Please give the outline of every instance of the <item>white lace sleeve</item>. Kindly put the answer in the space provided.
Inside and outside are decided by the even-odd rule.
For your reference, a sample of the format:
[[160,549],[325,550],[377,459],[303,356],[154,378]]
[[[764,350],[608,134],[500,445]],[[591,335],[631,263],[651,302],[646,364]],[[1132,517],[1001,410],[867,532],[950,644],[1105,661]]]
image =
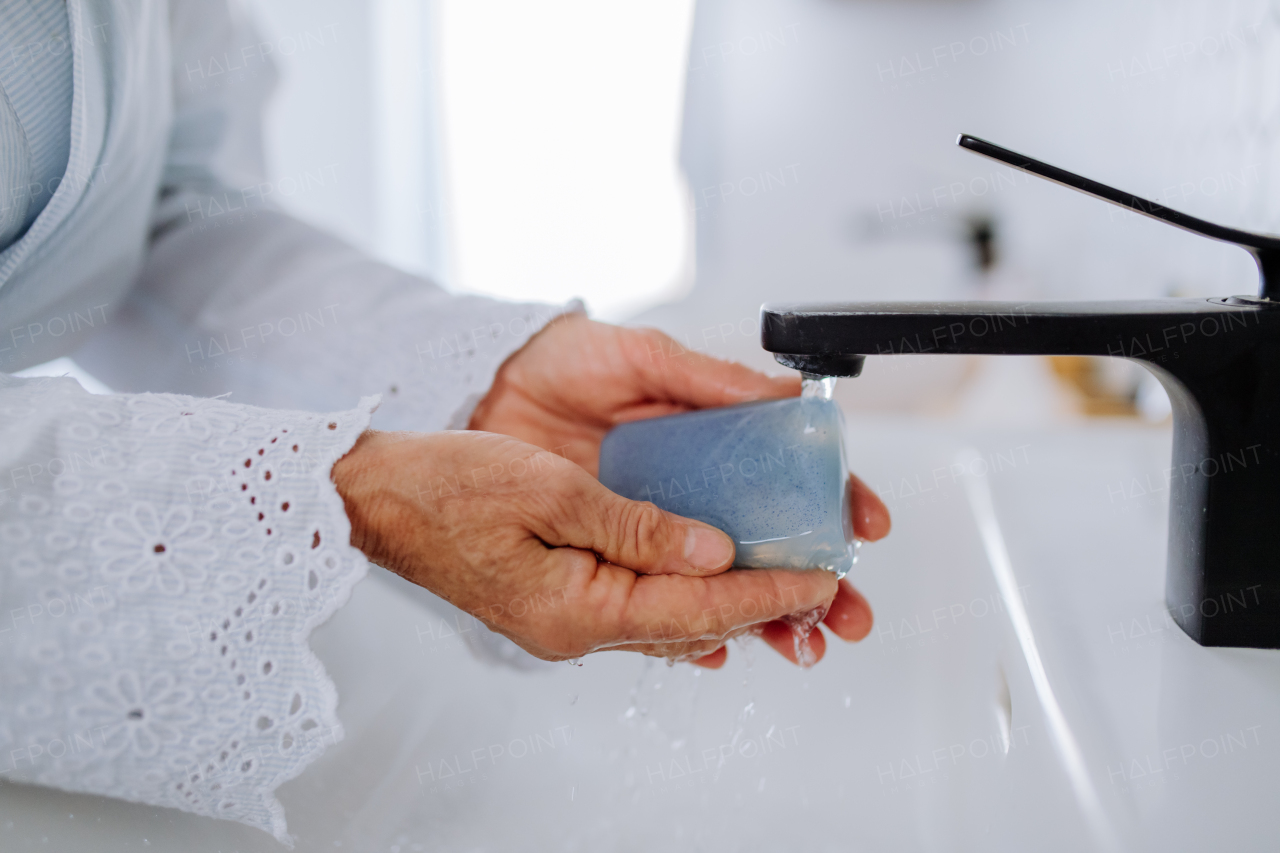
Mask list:
[[334,686],[306,643],[310,631],[344,602],[368,564],[349,543],[350,526],[329,472],[368,424],[376,398],[364,398],[355,410],[329,414],[279,411],[169,394],[89,396],[71,379],[21,380],[0,374],[0,775],[0,779],[42,784],[243,821],[289,843],[283,812],[273,792],[341,737]]

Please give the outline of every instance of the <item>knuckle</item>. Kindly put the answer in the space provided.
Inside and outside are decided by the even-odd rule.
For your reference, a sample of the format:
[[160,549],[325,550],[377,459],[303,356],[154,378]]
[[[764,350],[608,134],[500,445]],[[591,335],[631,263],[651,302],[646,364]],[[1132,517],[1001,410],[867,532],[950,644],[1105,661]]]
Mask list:
[[646,343],[663,343],[671,339],[667,334],[655,327],[648,326],[634,328],[630,330],[630,337]]
[[713,592],[709,585],[703,585],[698,600],[698,618],[696,623],[701,637],[717,635],[721,632],[721,624],[724,619],[724,615],[720,609],[724,599]]
[[590,506],[593,501],[588,489],[574,476],[574,472],[564,469],[553,461],[547,480],[539,485],[530,484],[521,492],[520,499],[532,512],[532,517],[544,520],[556,529],[562,529],[582,516],[584,506]]
[[665,521],[660,510],[650,502],[627,502],[621,509],[618,520],[617,543],[621,552],[629,556],[638,558],[652,551],[652,545],[662,533]]
[[629,361],[643,369],[646,365],[661,369],[667,358],[678,351],[673,339],[662,331],[652,327],[643,327],[626,330],[622,343],[626,349]]

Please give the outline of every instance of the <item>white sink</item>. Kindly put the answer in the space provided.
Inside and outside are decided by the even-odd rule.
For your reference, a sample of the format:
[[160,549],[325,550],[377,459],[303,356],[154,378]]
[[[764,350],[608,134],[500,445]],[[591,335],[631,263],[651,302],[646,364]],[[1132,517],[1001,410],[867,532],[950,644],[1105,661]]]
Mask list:
[[[911,421],[859,420],[850,429],[851,461],[894,512],[894,532],[886,542],[866,547],[851,576],[877,609],[877,628],[861,645],[830,645],[826,659],[811,672],[798,671],[760,645],[733,649],[726,669],[709,673],[614,652],[522,673],[475,662],[454,631],[476,624],[445,622],[415,588],[379,571],[315,637],[315,647],[338,681],[347,738],[280,792],[299,850],[417,851],[522,850],[844,850],[945,851],[1269,849],[1280,834],[1271,770],[1279,757],[1280,651],[1199,648],[1169,621],[1162,606],[1166,516],[1162,472],[1168,464],[1168,432],[1116,425],[974,433]],[[12,785],[0,785],[0,850],[275,851],[279,846],[262,832],[181,813]],[[1002,594],[969,497],[989,493],[1011,571]],[[975,448],[986,463],[951,469],[965,447]]]

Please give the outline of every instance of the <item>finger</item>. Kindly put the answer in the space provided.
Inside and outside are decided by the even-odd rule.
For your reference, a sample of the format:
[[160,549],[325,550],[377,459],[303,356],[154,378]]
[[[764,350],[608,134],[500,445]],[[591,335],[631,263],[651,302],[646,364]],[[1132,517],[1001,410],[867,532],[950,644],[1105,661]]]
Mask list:
[[869,602],[846,580],[840,580],[834,600],[823,621],[836,635],[847,641],[860,641],[869,634],[873,625],[874,618]]
[[557,508],[555,527],[561,541],[549,541],[554,545],[565,545],[593,551],[609,562],[643,574],[683,574],[702,575],[720,573],[731,566],[735,553],[734,540],[714,527],[661,510],[651,503],[628,500],[609,490],[580,468],[566,491],[568,501]]
[[855,476],[850,474],[848,484],[851,510],[855,534],[864,540],[875,541],[883,538],[890,532],[891,522],[889,511],[876,493]]
[[[779,620],[764,625],[760,635],[768,645],[792,663],[799,665],[800,661],[797,652],[797,638],[792,626]],[[810,656],[807,662],[810,666],[820,661],[825,654],[826,644],[823,632],[815,626],[807,637]]]
[[685,348],[665,334],[653,329],[631,330],[624,340],[628,360],[637,368],[649,398],[676,402],[694,408],[715,407],[756,400],[796,396],[800,391],[800,378],[795,375],[772,377],[738,363],[722,360]]
[[686,405],[665,401],[659,402],[646,402],[623,407],[613,413],[613,423],[618,424],[683,413],[692,410]]
[[722,646],[715,651],[701,657],[691,660],[690,663],[702,667],[713,670],[721,668],[727,660],[727,647]]
[[742,627],[765,623],[791,614],[829,607],[838,587],[834,575],[824,571],[794,571],[775,569],[735,569],[710,577],[693,577],[681,575],[648,575],[637,578],[624,607],[617,618],[618,643],[646,643],[653,644],[723,640]]

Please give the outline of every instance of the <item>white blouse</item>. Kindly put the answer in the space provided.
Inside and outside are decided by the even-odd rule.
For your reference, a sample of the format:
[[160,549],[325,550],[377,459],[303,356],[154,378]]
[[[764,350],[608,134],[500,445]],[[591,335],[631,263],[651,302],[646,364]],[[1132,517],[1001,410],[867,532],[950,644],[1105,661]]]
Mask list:
[[345,601],[368,564],[348,543],[350,529],[329,472],[377,412],[376,426],[395,429],[463,428],[503,360],[563,309],[458,296],[367,258],[347,245],[274,209],[264,196],[258,115],[275,77],[254,33],[220,0],[67,0],[74,84],[66,175],[26,232],[0,254],[0,370],[17,370],[82,346],[75,357],[123,394],[91,396],[70,379],[19,379],[0,373],[0,779],[95,793],[242,821],[289,840],[275,790],[343,736],[333,684],[306,643],[310,631]]

